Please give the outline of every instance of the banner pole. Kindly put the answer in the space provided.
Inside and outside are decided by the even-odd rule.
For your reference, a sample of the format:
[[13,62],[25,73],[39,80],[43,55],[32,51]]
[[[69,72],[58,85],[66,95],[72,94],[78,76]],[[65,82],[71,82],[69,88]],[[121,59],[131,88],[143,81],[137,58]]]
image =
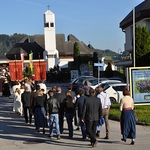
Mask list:
[[41,79],[41,70],[40,66],[41,68],[40,63],[40,53],[38,53],[39,61],[39,67],[40,77],[40,81]]
[[16,61],[16,54],[15,57],[15,77],[17,81],[17,74]]

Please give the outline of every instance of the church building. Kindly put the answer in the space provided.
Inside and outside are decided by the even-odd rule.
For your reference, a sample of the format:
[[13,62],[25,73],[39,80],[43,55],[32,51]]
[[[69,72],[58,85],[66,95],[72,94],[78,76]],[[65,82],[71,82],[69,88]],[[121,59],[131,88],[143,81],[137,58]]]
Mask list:
[[[24,53],[24,57],[25,61],[29,61],[29,55],[32,51],[33,55],[33,61],[39,60],[45,60],[47,65],[45,70],[49,71],[51,68],[58,67],[61,69],[64,68],[69,68],[69,63],[73,63],[74,61],[74,46],[75,42],[78,44],[80,51],[81,58],[83,56],[87,56],[93,58],[93,54],[94,50],[93,46],[92,48],[88,46],[83,42],[79,40],[73,35],[71,34],[67,36],[67,42],[65,39],[65,35],[63,34],[56,34],[55,14],[48,9],[44,14],[44,35],[42,34],[35,34],[33,38],[34,38],[34,42],[30,42],[30,38],[29,37],[25,37],[18,43],[17,43],[7,52],[6,57],[10,60],[14,60],[15,55],[17,60],[21,60],[21,58],[20,54]],[[88,70],[88,63],[83,63],[80,71],[84,70]]]

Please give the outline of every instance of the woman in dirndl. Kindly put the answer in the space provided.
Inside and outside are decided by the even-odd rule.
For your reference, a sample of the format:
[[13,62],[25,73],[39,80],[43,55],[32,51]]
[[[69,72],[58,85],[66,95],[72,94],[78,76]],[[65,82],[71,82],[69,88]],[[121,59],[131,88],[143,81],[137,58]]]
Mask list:
[[126,142],[126,139],[129,138],[131,139],[131,145],[134,145],[135,144],[136,132],[136,121],[135,116],[133,111],[134,107],[134,101],[132,97],[131,98],[130,93],[128,89],[124,89],[123,92],[124,97],[121,99],[120,104],[121,117],[120,120],[121,130],[122,138],[121,140],[125,142]]
[[44,128],[43,129],[43,134],[45,134],[45,128],[48,127],[46,115],[46,99],[44,95],[43,97],[43,93],[41,89],[40,91],[39,89],[37,97],[35,97],[33,102],[34,112],[35,125],[38,132],[40,132],[40,127]]

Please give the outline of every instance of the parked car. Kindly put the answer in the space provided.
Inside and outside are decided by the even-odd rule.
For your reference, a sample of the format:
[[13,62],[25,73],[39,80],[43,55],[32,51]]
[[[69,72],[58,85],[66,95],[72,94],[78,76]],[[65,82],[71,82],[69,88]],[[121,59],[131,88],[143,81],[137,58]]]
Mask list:
[[76,92],[77,90],[84,87],[84,84],[86,84],[86,80],[87,81],[91,79],[94,79],[92,80],[97,79],[95,77],[91,76],[79,76],[79,77],[75,79],[71,82],[72,90]]
[[121,82],[120,83],[123,81],[124,82],[122,78],[115,77],[113,78],[100,78],[99,80],[99,84],[98,82],[98,78],[87,79],[83,81],[83,89],[85,90],[85,94],[88,95],[89,95],[89,91],[90,87],[94,89],[100,85],[103,87],[108,84],[115,83]]
[[120,82],[119,84],[119,82],[117,83],[107,84],[103,89],[103,91],[107,93],[109,96],[112,104],[113,103],[120,103],[120,101],[123,97],[123,91],[127,86],[127,84],[125,83]]
[[85,92],[85,96],[86,94],[88,97],[89,93],[89,90],[91,86],[94,86],[98,84],[98,79],[96,78],[88,78],[90,79],[85,79],[83,82],[83,84],[82,88],[83,88]]
[[102,81],[99,83],[95,85],[92,85],[91,88],[95,89],[99,86],[101,86],[103,88],[108,84],[121,83],[121,81],[117,80],[106,80]]
[[109,78],[106,79],[110,80],[117,80],[122,82],[125,83],[124,79],[120,77],[113,77]]

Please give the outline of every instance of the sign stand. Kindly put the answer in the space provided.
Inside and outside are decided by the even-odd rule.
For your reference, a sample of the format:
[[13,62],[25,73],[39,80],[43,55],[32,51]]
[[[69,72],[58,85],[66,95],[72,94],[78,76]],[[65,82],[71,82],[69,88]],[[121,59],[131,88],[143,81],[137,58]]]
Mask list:
[[104,64],[102,63],[93,63],[95,64],[93,65],[98,67],[98,83],[99,85],[100,73],[100,67],[104,66]]

